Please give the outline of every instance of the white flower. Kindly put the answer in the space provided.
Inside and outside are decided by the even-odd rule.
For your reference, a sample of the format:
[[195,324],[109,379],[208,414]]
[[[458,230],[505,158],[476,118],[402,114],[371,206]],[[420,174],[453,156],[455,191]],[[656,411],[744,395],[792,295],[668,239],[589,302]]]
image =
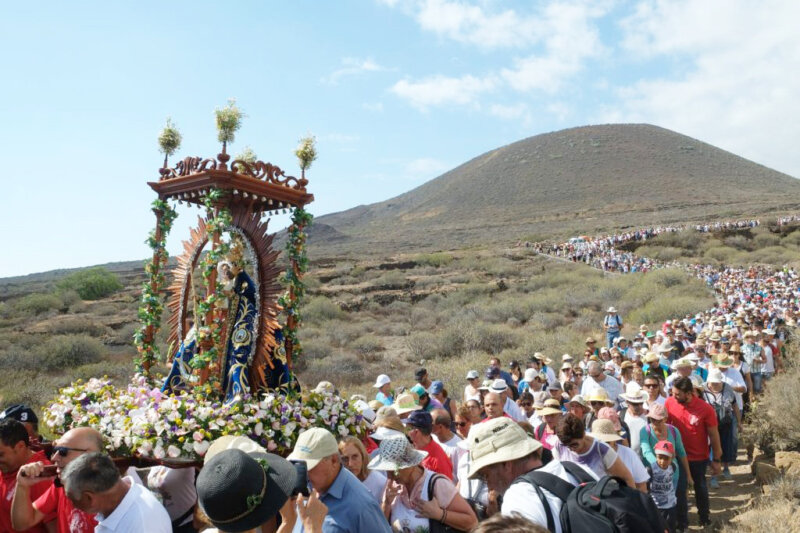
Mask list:
[[176,458],[180,456],[181,452],[179,448],[174,445],[170,445],[167,450],[167,455],[172,458]]
[[210,442],[206,440],[207,441],[195,442],[193,444],[193,448],[195,453],[200,456],[204,456],[210,446]]

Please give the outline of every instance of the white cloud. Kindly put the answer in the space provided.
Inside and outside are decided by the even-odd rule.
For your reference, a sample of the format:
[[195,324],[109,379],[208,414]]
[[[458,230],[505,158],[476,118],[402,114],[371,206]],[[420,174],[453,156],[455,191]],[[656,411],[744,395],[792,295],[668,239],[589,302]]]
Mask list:
[[390,89],[394,94],[406,100],[412,105],[421,110],[425,110],[429,107],[443,105],[475,105],[479,95],[493,90],[496,84],[491,78],[480,78],[470,75],[463,76],[458,78],[437,75],[417,81],[403,80],[397,82]]
[[322,78],[321,82],[333,85],[337,84],[342,78],[358,75],[369,72],[378,72],[391,70],[380,65],[370,58],[364,59],[349,57],[341,59],[341,66],[330,74]]
[[494,10],[491,2],[468,3],[450,0],[421,0],[402,4],[400,8],[416,19],[422,29],[452,40],[485,49],[508,47],[530,50],[527,55],[512,58],[510,66],[481,75],[467,74],[460,77],[431,76],[419,82],[401,81],[392,88],[392,92],[408,100],[419,109],[452,103],[461,104],[476,104],[480,95],[496,88],[510,88],[518,92],[540,91],[550,93],[558,91],[585,68],[587,60],[605,52],[595,21],[609,12],[611,4],[605,0],[589,0],[574,2],[551,0],[530,13],[521,13],[512,9]]
[[408,179],[416,180],[434,178],[452,167],[448,163],[434,158],[419,158],[408,162],[405,166],[405,173]]
[[421,28],[460,42],[476,45],[483,48],[522,47],[538,41],[542,36],[542,27],[535,16],[524,16],[509,8],[497,13],[492,13],[480,6],[455,1],[441,0],[424,0],[417,3],[417,11],[415,17]]
[[800,138],[800,101],[797,97],[800,91],[800,34],[797,30],[797,22],[800,18],[800,2],[764,1],[755,10],[749,1],[707,0],[702,1],[641,2],[633,15],[623,22],[625,49],[639,60],[652,60],[667,56],[674,63],[679,61],[680,73],[672,77],[646,78],[617,89],[619,100],[614,109],[601,114],[600,121],[641,121],[654,123],[701,139],[774,168],[800,177],[800,153],[796,149],[796,139]]

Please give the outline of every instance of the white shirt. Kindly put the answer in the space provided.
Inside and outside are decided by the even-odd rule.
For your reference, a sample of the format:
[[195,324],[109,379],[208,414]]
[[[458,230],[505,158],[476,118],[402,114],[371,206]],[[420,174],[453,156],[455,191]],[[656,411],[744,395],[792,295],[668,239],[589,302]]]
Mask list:
[[[746,383],[739,370],[731,367],[730,367],[723,371],[722,372],[724,383],[730,386],[731,388],[736,387],[744,387],[746,392],[747,388]],[[734,391],[736,398],[737,405],[741,413],[743,407],[743,393]]]
[[768,344],[763,346],[762,345],[763,353],[764,357],[766,358],[766,362],[763,367],[763,373],[774,373],[775,371],[773,353],[772,347]]
[[[503,500],[501,511],[503,515],[510,516],[516,512],[535,523],[547,528],[547,516],[542,502],[533,486],[526,482],[512,484],[503,495]],[[576,486],[578,482],[572,475],[568,474],[559,461],[554,460],[536,471],[550,473]],[[563,502],[557,497],[542,487],[543,492],[548,503],[555,523],[555,533],[563,533],[558,519]],[[578,465],[594,479],[599,478],[596,474],[583,465]]]
[[126,476],[123,480],[131,487],[114,511],[106,517],[100,514],[95,515],[98,523],[95,529],[95,533],[172,533],[172,525],[168,513],[153,495],[140,484],[135,483],[132,478]]
[[469,479],[468,474],[470,462],[469,453],[465,453],[462,460],[459,462],[457,475],[460,480],[458,484],[459,488],[459,494],[466,500],[471,499],[485,506],[488,506],[488,488],[485,482],[477,479]]
[[372,470],[368,476],[363,482],[366,487],[369,491],[376,499],[379,504],[381,503],[384,491],[387,481],[387,476],[383,471]]
[[449,441],[442,442],[436,435],[432,434],[432,438],[441,446],[450,460],[452,465],[453,479],[454,484],[458,482],[458,469],[459,461],[462,455],[468,451],[457,446],[457,444],[463,439],[453,432],[453,436]]
[[619,458],[631,473],[635,483],[643,483],[648,481],[650,477],[639,455],[630,448],[618,443],[616,450]]
[[646,415],[636,416],[626,410],[624,417],[624,422],[628,425],[630,432],[630,447],[637,456],[640,452],[640,430],[646,426],[647,422]]
[[582,385],[581,391],[581,395],[585,398],[591,390],[598,388],[603,388],[607,393],[610,400],[617,402],[620,394],[624,393],[621,383],[616,378],[606,375],[605,379],[601,382],[597,382],[592,376],[586,376]]

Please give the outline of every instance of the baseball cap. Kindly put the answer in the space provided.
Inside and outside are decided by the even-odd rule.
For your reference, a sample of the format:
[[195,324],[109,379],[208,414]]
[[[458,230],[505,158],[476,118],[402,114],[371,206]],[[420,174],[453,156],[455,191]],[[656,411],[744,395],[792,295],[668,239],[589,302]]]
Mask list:
[[438,381],[433,381],[431,385],[428,390],[429,394],[437,394],[441,393],[444,389],[444,385],[442,381],[436,380]]
[[674,446],[670,441],[666,440],[662,440],[657,442],[654,448],[654,453],[657,455],[665,455],[670,457],[674,457],[675,453]]
[[500,369],[497,367],[488,367],[486,370],[485,375],[487,379],[493,379],[500,376]]
[[531,382],[535,379],[538,374],[537,370],[533,368],[529,368],[525,370],[523,380],[530,383]]
[[424,368],[418,368],[415,372],[415,378],[416,378],[418,382],[426,373],[427,375],[427,370]]
[[411,392],[416,394],[418,398],[422,398],[422,396],[427,395],[428,395],[428,392],[422,385],[418,384],[409,389],[410,391]]
[[11,418],[20,422],[26,422],[36,424],[38,423],[38,418],[34,411],[29,407],[23,404],[15,404],[6,408],[0,415],[0,420],[7,418]]
[[374,383],[373,388],[379,388],[387,384],[391,383],[391,380],[388,375],[384,374],[382,374],[377,377],[375,384]]
[[507,417],[500,417],[473,426],[467,438],[470,456],[469,478],[475,478],[480,470],[486,466],[505,461],[510,461],[524,457],[540,449],[543,445],[536,440],[529,437],[523,428]]
[[429,431],[432,429],[432,417],[430,413],[423,411],[419,410],[411,413],[408,418],[403,420],[403,423],[408,426],[411,426],[416,428],[425,429]]
[[323,459],[332,455],[339,453],[337,443],[335,437],[328,430],[321,428],[310,428],[299,435],[298,439],[292,452],[287,458],[289,460],[298,460],[306,462],[308,470],[312,470]]
[[471,370],[467,373],[466,378],[468,380],[473,379],[477,379],[479,376],[478,372],[475,370]]

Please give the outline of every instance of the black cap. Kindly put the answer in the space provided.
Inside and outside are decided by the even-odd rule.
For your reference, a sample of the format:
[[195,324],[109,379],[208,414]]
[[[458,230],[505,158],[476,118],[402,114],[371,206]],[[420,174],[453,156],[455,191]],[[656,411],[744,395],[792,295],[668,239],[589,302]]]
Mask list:
[[424,368],[418,368],[415,372],[415,378],[419,381],[426,373],[427,375],[427,370]]
[[498,367],[494,367],[490,366],[491,367],[488,367],[485,373],[486,377],[486,379],[492,379],[496,378],[500,376],[500,370]]
[[6,408],[0,415],[0,420],[10,418],[24,423],[26,422],[36,424],[38,424],[38,418],[33,410],[28,406],[21,404],[15,404]]
[[423,429],[430,431],[432,428],[432,417],[430,413],[420,410],[418,410],[411,413],[409,417],[402,421],[407,425]]

